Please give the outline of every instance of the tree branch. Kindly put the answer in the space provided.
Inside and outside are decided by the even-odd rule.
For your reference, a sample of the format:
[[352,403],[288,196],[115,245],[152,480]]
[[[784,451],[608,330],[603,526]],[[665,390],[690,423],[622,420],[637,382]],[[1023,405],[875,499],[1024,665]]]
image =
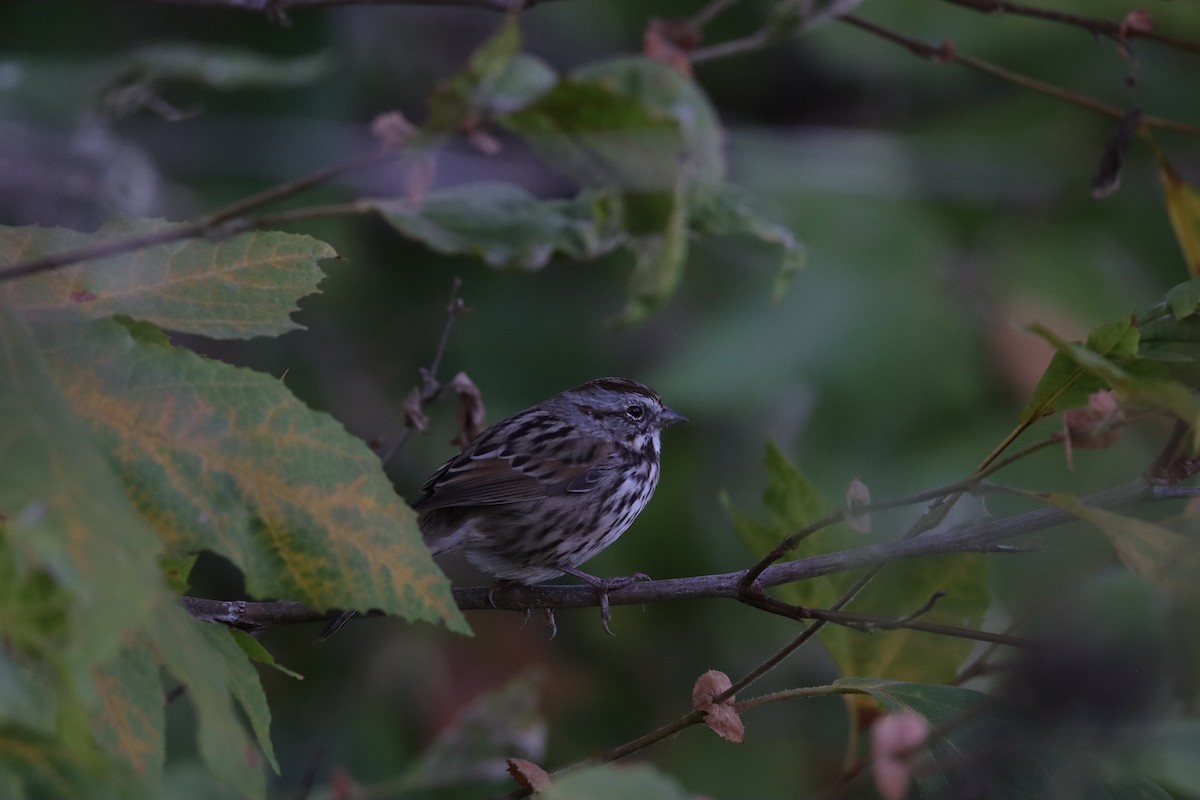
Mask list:
[[[1041,508],[948,531],[868,545],[857,548],[812,556],[772,566],[762,572],[755,584],[760,590],[832,573],[885,564],[897,560],[949,553],[992,552],[991,546],[1000,541],[1036,531],[1049,529],[1078,519],[1059,508]],[[499,587],[455,587],[452,592],[460,610],[508,610],[585,608],[599,606],[599,599],[594,588],[582,585],[503,586]],[[258,602],[212,600],[184,596],[183,605],[196,618],[254,631],[278,624],[311,623],[332,616],[291,601]],[[744,570],[726,573],[640,582],[609,592],[610,605],[633,605],[705,598],[728,598],[745,602],[745,593],[740,585]],[[1146,502],[1200,497],[1200,487],[1156,486],[1140,480],[1086,497],[1082,502],[1089,506],[1111,508]]]

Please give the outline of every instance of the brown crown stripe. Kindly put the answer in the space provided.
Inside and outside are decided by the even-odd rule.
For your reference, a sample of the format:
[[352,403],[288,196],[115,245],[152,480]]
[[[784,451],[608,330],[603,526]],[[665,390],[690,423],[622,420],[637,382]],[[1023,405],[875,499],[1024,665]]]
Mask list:
[[583,385],[579,389],[593,388],[617,392],[636,393],[661,403],[659,395],[648,387],[638,382],[627,379],[610,377],[593,380]]

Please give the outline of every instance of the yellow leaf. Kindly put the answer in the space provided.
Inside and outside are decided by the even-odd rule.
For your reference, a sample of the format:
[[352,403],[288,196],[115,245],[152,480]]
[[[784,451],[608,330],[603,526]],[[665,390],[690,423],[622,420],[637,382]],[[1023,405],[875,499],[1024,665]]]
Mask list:
[[1169,218],[1186,260],[1189,272],[1193,276],[1200,276],[1200,192],[1186,182],[1160,154],[1159,159],[1160,177],[1163,185]]

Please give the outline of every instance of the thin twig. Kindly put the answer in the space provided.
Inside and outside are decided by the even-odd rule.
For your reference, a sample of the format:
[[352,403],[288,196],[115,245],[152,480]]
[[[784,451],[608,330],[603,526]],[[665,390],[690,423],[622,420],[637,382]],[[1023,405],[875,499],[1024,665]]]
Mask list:
[[852,694],[870,694],[861,688],[852,686],[826,685],[821,686],[797,687],[761,695],[741,701],[735,702],[735,708],[740,712],[788,700]]
[[319,169],[305,176],[274,186],[228,205],[209,214],[202,221],[209,226],[214,226],[238,216],[294,195],[325,182],[336,176],[352,171],[378,165],[403,157],[403,153],[391,150],[378,150],[356,156],[339,163]]
[[[1004,68],[981,59],[959,53],[948,43],[933,45],[911,37],[853,14],[846,14],[836,19],[903,47],[919,57],[945,63],[954,63],[1115,119],[1122,120],[1128,109],[1120,108]],[[1143,127],[1164,129],[1191,135],[1200,135],[1200,126],[1145,114],[1140,122]]]
[[[903,47],[918,57],[943,63],[954,63],[1022,87],[1118,120],[1124,119],[1127,110],[999,66],[990,62],[957,52],[949,42],[934,45],[906,35],[853,14],[844,14],[836,19]],[[765,27],[749,35],[694,50],[689,55],[690,62],[697,64],[764,49],[779,41],[780,37]],[[1141,120],[1141,127],[1162,129],[1190,135],[1200,135],[1200,126],[1156,116],[1144,115]],[[1171,40],[1172,44],[1190,49],[1194,45],[1184,40]]]
[[332,7],[357,6],[417,6],[471,8],[506,13],[528,9],[550,0],[148,0],[148,2],[167,5],[192,6],[241,10],[267,14],[276,18],[291,11]]
[[912,614],[899,617],[796,606],[761,594],[753,600],[745,599],[746,604],[777,615],[792,619],[809,619],[850,628],[865,633],[881,630],[908,629],[926,633],[1023,648],[1032,647],[1031,642],[1012,636],[968,628],[920,621],[917,617],[928,611],[930,607],[923,607]]
[[741,0],[709,0],[709,2],[704,6],[691,18],[690,23],[694,28],[702,28],[711,22],[722,13],[737,4]]
[[745,53],[755,52],[778,42],[777,38],[764,29],[760,30],[746,36],[695,49],[688,54],[689,61],[693,64],[699,64]]
[[[1047,447],[1057,444],[1058,440],[1052,436],[1030,445],[1002,460],[995,460],[1000,452],[999,448],[980,465],[972,476],[960,481],[909,495],[840,509],[807,525],[788,537],[744,573],[741,583],[742,589],[748,589],[765,569],[793,550],[807,537],[827,527],[843,521],[849,514],[862,514],[923,503],[975,490],[981,479]],[[1005,441],[1010,444],[1014,437],[1009,437]]]
[[1120,22],[1085,16],[1003,0],[944,0],[946,2],[988,14],[1002,14],[1029,17],[1078,27],[1097,35],[1107,36],[1119,42],[1134,38],[1142,38],[1195,53],[1200,53],[1200,42],[1161,33],[1155,30],[1142,30],[1134,26],[1125,26]]
[[198,220],[160,231],[88,245],[13,264],[0,269],[0,283],[83,262],[141,250],[158,245],[207,236],[219,238],[274,224],[333,216],[371,212],[370,208],[353,204],[331,204],[302,208],[251,218],[244,216],[248,211],[296,194],[342,173],[402,157],[402,153],[388,151],[359,156],[245,198],[208,214]]
[[[459,293],[462,283],[460,278],[456,277],[452,281],[450,296],[445,311],[442,329],[435,348],[435,352],[428,368],[421,370],[421,384],[411,391],[416,394],[416,410],[423,413],[426,407],[440,396],[444,387],[437,378],[448,342],[455,320],[464,313],[465,307]],[[406,418],[406,425],[395,435],[395,439],[378,455],[384,464],[388,464],[405,445],[413,429],[412,421]]]

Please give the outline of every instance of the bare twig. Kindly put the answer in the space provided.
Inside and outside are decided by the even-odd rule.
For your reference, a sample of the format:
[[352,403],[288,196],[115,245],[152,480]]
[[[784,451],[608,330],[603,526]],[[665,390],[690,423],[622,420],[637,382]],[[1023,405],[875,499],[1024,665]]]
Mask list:
[[[410,396],[415,398],[416,411],[423,413],[424,409],[441,395],[444,387],[437,378],[448,342],[455,320],[465,312],[466,308],[458,293],[463,282],[456,276],[452,282],[449,300],[445,310],[443,324],[433,357],[428,368],[421,370],[421,384],[414,388]],[[406,419],[407,424],[395,436],[394,440],[378,454],[385,465],[404,447],[413,428],[410,421]]]
[[549,0],[147,0],[151,2],[161,4],[242,10],[266,14],[277,18],[291,11],[346,6],[418,6],[475,8],[488,11],[503,12],[513,12],[531,8]]
[[[999,448],[983,462],[969,478],[929,490],[896,498],[841,509],[811,523],[788,537],[743,574],[741,585],[744,590],[748,590],[766,568],[777,562],[794,549],[807,537],[827,527],[843,521],[850,514],[860,514],[912,505],[952,497],[958,498],[962,493],[976,489],[983,478],[1043,449],[1058,443],[1058,438],[1050,437],[1028,446],[1004,459],[998,459]],[[1005,440],[1010,445],[1014,437],[1010,437]]]
[[1141,38],[1195,53],[1200,53],[1200,42],[1164,34],[1154,30],[1143,30],[1133,26],[1125,26],[1120,22],[1085,16],[1003,0],[945,0],[946,2],[988,14],[1002,14],[1029,17],[1078,27],[1097,35],[1107,36],[1119,42],[1127,39]]
[[[957,64],[1022,87],[1118,120],[1124,119],[1127,110],[999,66],[990,62],[957,52],[949,42],[934,45],[906,35],[854,14],[844,14],[835,19],[903,47],[916,56],[937,62]],[[697,64],[763,49],[780,41],[780,35],[765,27],[747,36],[695,49],[689,56],[690,62]],[[1200,125],[1192,124],[1145,114],[1141,120],[1141,128],[1156,128],[1191,135],[1200,135]],[[1162,42],[1170,38],[1170,44],[1188,49],[1200,46],[1186,40],[1163,37]]]
[[6,266],[0,270],[0,283],[78,263],[141,250],[158,245],[206,236],[221,238],[273,224],[348,214],[368,213],[371,209],[353,204],[334,204],[295,209],[252,218],[244,216],[249,211],[294,195],[342,173],[402,157],[402,153],[384,151],[355,157],[240,200],[194,221],[161,231],[104,242],[64,251]]
[[749,605],[777,615],[792,619],[810,619],[825,623],[839,625],[865,633],[881,630],[907,629],[933,634],[1017,647],[1031,647],[1030,642],[1016,637],[968,628],[920,621],[916,618],[929,611],[933,605],[929,604],[908,615],[899,617],[803,607],[783,602],[765,595],[759,595],[753,599],[742,599]]
[[709,0],[690,20],[691,25],[697,28],[702,28],[711,22],[718,16],[725,11],[740,2],[740,0]]
[[[911,37],[853,14],[848,14],[837,18],[843,22],[903,47],[916,56],[944,63],[954,63],[1115,119],[1122,120],[1128,109],[1110,105],[1094,99],[1001,67],[981,59],[959,53],[948,43],[933,45]],[[1191,135],[1200,135],[1200,126],[1145,114],[1141,121],[1142,127],[1163,129]]]

